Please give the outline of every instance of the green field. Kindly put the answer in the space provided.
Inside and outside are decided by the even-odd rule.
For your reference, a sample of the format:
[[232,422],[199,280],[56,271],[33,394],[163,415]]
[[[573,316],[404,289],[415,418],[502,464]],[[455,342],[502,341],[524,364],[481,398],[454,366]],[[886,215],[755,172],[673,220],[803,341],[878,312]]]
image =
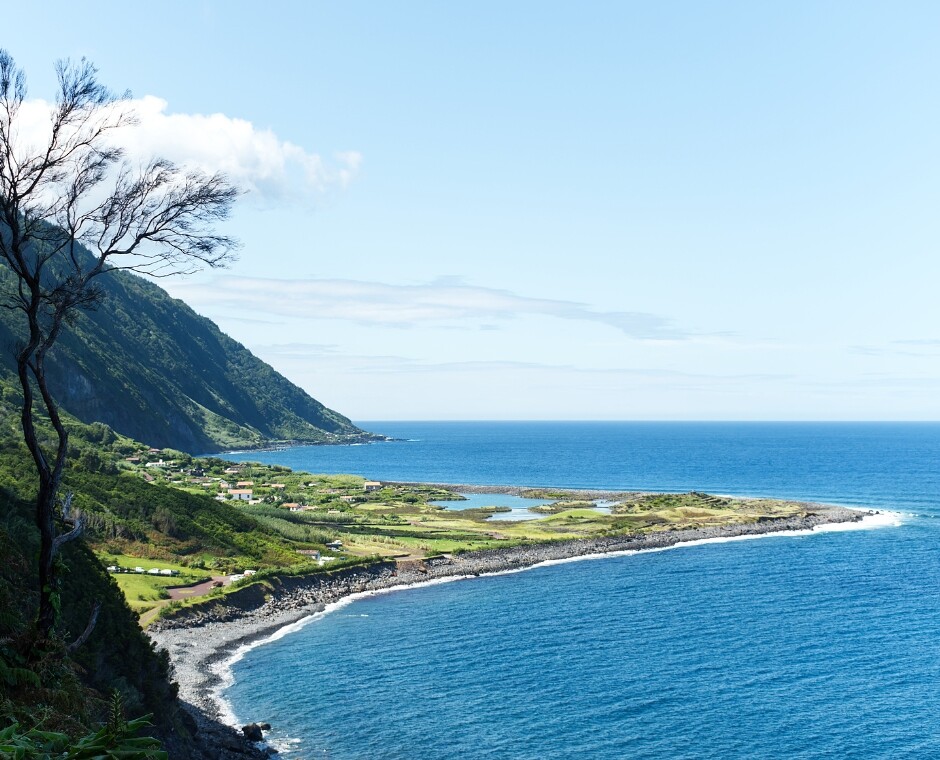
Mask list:
[[111,576],[116,582],[131,607],[140,614],[151,609],[162,600],[168,598],[165,590],[170,587],[183,586],[208,580],[211,576],[204,571],[191,569],[171,562],[142,559],[126,555],[99,553],[99,559],[105,566],[116,565],[126,568],[142,567],[145,571],[153,568],[177,570],[180,574],[176,576],[160,576],[132,573],[115,573]]

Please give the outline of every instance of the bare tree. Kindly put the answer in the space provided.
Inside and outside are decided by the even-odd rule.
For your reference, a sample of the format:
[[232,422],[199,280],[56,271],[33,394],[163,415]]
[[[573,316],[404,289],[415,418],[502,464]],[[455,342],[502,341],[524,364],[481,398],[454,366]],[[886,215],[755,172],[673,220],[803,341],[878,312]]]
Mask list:
[[[233,254],[236,242],[215,232],[214,225],[227,217],[238,192],[223,175],[184,170],[161,158],[134,168],[114,141],[119,131],[137,124],[127,94],[118,97],[98,82],[96,68],[88,62],[57,62],[58,90],[43,139],[27,134],[23,111],[27,93],[24,73],[5,50],[0,50],[0,263],[12,271],[12,288],[4,305],[22,314],[23,338],[14,353],[23,398],[21,418],[24,439],[38,474],[35,520],[40,533],[38,639],[49,639],[56,620],[58,585],[54,560],[60,546],[82,532],[81,519],[70,518],[67,506],[56,516],[69,437],[45,375],[45,362],[51,347],[79,310],[94,309],[103,294],[96,281],[99,276],[120,269],[160,277],[224,265]],[[51,443],[44,443],[36,430],[37,415],[44,411],[55,433]],[[59,534],[56,521],[71,522],[70,531]]]

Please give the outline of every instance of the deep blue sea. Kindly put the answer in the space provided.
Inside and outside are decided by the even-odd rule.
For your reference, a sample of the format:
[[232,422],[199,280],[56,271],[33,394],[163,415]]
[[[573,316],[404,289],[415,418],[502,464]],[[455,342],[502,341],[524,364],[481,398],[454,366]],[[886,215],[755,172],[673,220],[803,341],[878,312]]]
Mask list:
[[697,545],[663,551],[558,564],[515,573],[420,587],[357,600],[247,654],[232,667],[234,682],[225,693],[239,719],[271,722],[270,739],[291,758],[788,758],[940,758],[940,423],[459,423],[361,423],[365,428],[405,440],[364,446],[309,447],[244,456],[314,472],[349,472],[383,480],[683,491],[800,498],[901,512],[895,526]]

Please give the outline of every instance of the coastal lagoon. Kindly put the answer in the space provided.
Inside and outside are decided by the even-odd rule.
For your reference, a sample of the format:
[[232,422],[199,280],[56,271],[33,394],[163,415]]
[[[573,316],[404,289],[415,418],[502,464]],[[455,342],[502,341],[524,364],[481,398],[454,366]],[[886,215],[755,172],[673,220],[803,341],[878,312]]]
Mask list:
[[450,510],[458,511],[464,509],[474,508],[497,507],[510,510],[506,512],[496,512],[489,520],[500,519],[518,520],[537,519],[542,516],[529,510],[534,507],[543,506],[553,502],[549,499],[537,499],[525,498],[509,494],[495,494],[467,493],[462,495],[465,500],[457,501],[433,501],[428,503]]
[[403,590],[357,600],[247,654],[232,666],[234,682],[225,693],[237,718],[272,722],[271,740],[288,756],[344,758],[547,757],[928,757],[940,754],[940,557],[937,546],[940,505],[940,424],[499,423],[362,423],[368,429],[406,440],[369,446],[304,448],[244,455],[315,472],[354,472],[378,479],[462,483],[710,492],[799,498],[900,512],[873,530],[833,530],[812,534],[709,543],[664,551],[557,564],[514,573]]

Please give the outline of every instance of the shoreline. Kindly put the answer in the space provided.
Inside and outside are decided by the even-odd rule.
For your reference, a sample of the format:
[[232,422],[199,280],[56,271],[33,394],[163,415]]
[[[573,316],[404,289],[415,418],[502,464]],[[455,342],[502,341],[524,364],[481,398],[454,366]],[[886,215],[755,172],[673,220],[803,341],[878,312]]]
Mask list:
[[[563,495],[567,498],[573,498],[587,500],[608,500],[612,501],[660,495],[666,493],[681,493],[677,491],[664,491],[631,489],[577,488],[546,486],[514,486],[483,484],[469,484],[383,480],[383,484],[408,487],[427,487],[467,494],[496,494],[523,497],[532,492],[544,492]],[[872,508],[860,503],[826,503],[776,495],[722,492],[721,493],[709,491],[707,495],[740,500],[781,501],[801,506],[809,510],[829,508],[840,508],[865,511],[876,511]]]
[[[869,527],[860,523],[885,513],[809,503],[806,515],[762,520],[752,523],[692,529],[658,531],[647,534],[532,544],[399,562],[381,560],[369,566],[270,579],[263,585],[257,583],[184,609],[168,619],[158,620],[146,632],[158,647],[168,650],[181,703],[196,720],[203,741],[217,749],[217,757],[264,756],[229,728],[233,718],[220,694],[229,676],[229,666],[247,650],[292,631],[296,625],[322,615],[360,595],[387,592],[422,585],[518,571],[582,559],[594,559],[703,543],[781,534],[788,535],[809,534],[821,526]],[[245,722],[265,721],[268,716],[250,715]]]

